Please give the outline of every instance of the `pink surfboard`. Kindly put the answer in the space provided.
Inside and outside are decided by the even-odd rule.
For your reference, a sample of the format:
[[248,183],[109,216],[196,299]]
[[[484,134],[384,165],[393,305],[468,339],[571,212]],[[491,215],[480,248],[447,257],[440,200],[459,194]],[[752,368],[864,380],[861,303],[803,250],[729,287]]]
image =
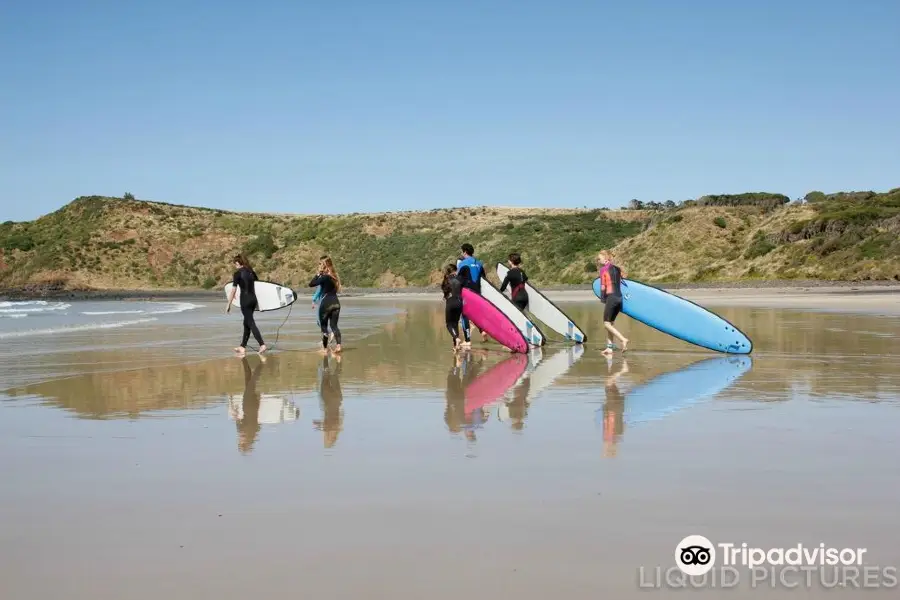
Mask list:
[[495,365],[472,381],[465,389],[465,415],[469,415],[475,410],[493,403],[502,398],[507,391],[512,388],[524,373],[528,364],[528,358],[522,354],[516,354]]
[[502,312],[488,300],[467,288],[463,288],[462,292],[463,306],[463,315],[485,332],[492,338],[504,346],[515,352],[527,353],[529,348],[527,340],[512,320]]

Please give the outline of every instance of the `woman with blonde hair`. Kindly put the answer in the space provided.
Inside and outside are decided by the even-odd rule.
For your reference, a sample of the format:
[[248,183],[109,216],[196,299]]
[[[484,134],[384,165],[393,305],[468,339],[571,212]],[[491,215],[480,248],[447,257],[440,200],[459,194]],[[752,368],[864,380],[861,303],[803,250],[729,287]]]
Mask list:
[[603,250],[597,254],[596,262],[601,283],[601,291],[600,300],[605,304],[604,313],[604,326],[607,331],[607,344],[603,354],[608,356],[612,355],[614,346],[613,341],[613,335],[620,341],[624,353],[627,349],[628,340],[612,325],[622,308],[622,301],[621,282],[625,275],[621,269],[613,263],[613,254],[607,250]]
[[341,353],[341,334],[338,324],[341,306],[337,295],[341,290],[341,283],[331,258],[327,255],[321,257],[317,275],[309,282],[309,287],[321,286],[321,297],[319,305],[319,319],[322,335],[323,352],[327,352],[329,339],[328,329],[330,326],[335,342],[335,352]]

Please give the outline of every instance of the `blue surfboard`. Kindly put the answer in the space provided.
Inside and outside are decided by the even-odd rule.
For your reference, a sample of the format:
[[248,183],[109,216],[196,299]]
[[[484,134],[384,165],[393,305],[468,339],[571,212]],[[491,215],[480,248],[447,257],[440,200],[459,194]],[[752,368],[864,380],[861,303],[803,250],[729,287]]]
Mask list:
[[[725,390],[752,368],[752,359],[748,356],[729,356],[706,359],[696,362],[678,370],[660,375],[626,393],[624,399],[623,421],[627,425],[660,419],[677,411],[710,399]],[[602,426],[603,408],[595,411],[595,421]]]
[[[752,350],[752,342],[746,335],[725,319],[690,301],[652,286],[635,281],[623,279],[621,283],[623,297],[622,312],[635,320],[681,340],[715,351],[733,354],[750,354]],[[596,296],[600,297],[600,278],[596,278],[591,285]]]

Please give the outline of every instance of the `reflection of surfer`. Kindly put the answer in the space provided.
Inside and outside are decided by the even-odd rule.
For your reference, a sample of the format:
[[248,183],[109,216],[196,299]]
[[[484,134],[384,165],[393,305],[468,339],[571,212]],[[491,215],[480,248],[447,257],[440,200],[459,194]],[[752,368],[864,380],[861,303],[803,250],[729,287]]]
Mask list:
[[622,366],[617,373],[609,375],[606,379],[605,387],[606,399],[603,406],[603,423],[604,457],[614,457],[617,452],[617,445],[619,440],[624,433],[624,420],[625,398],[618,388],[617,381],[621,376],[629,372],[627,362],[623,361]]
[[483,356],[476,361],[470,360],[471,352],[464,352],[454,357],[454,365],[447,374],[445,421],[450,433],[459,433],[465,431],[465,437],[471,441],[475,441],[474,426],[482,422],[487,418],[482,408],[467,416],[465,409],[465,389],[478,375],[482,365]]
[[244,356],[242,363],[244,374],[244,382],[245,386],[242,403],[242,417],[236,420],[238,436],[238,448],[240,452],[246,454],[251,452],[260,428],[259,419],[259,412],[261,400],[261,394],[255,389],[263,366],[263,360],[251,371],[248,359]]
[[507,404],[508,416],[511,421],[511,425],[512,429],[519,431],[524,429],[525,421],[528,409],[528,398],[531,386],[531,377],[527,377],[521,384],[514,389],[512,401]]
[[329,357],[325,356],[320,367],[320,385],[319,389],[321,410],[323,414],[323,419],[313,421],[314,427],[318,430],[324,432],[324,448],[330,448],[334,446],[342,428],[343,418],[342,403],[343,397],[339,378],[341,359],[340,355],[334,355],[331,359],[331,365],[329,365]]

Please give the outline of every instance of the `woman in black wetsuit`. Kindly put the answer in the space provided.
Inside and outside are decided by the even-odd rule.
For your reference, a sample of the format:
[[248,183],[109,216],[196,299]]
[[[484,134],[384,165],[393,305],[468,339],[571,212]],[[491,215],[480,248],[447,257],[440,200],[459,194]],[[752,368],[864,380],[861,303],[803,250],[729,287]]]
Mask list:
[[[462,342],[459,335],[459,323],[462,316],[463,303],[461,294],[463,285],[457,276],[457,267],[453,264],[449,264],[445,267],[443,281],[441,287],[445,303],[445,320],[447,328],[452,337],[454,351],[458,351]],[[464,329],[464,334],[468,337],[468,331]]]
[[341,283],[335,269],[331,257],[323,256],[320,261],[318,274],[309,282],[309,287],[321,286],[321,295],[319,307],[319,319],[322,335],[323,352],[327,352],[329,339],[328,328],[330,327],[335,340],[335,352],[339,354],[342,350],[341,343],[341,334],[338,324],[341,306],[337,295],[341,290]]
[[525,286],[528,280],[527,276],[521,268],[521,256],[517,253],[511,253],[508,257],[508,262],[510,269],[504,279],[500,288],[501,293],[505,291],[508,286],[512,286],[510,294],[511,300],[520,310],[525,311],[528,305],[528,293]]
[[226,312],[230,312],[233,301],[238,289],[240,289],[240,304],[243,317],[243,334],[241,345],[233,350],[243,357],[251,332],[259,347],[258,353],[264,353],[267,349],[260,332],[255,322],[253,313],[258,307],[254,284],[259,279],[244,255],[237,255],[232,258],[236,269],[232,282],[234,286],[227,305]]

